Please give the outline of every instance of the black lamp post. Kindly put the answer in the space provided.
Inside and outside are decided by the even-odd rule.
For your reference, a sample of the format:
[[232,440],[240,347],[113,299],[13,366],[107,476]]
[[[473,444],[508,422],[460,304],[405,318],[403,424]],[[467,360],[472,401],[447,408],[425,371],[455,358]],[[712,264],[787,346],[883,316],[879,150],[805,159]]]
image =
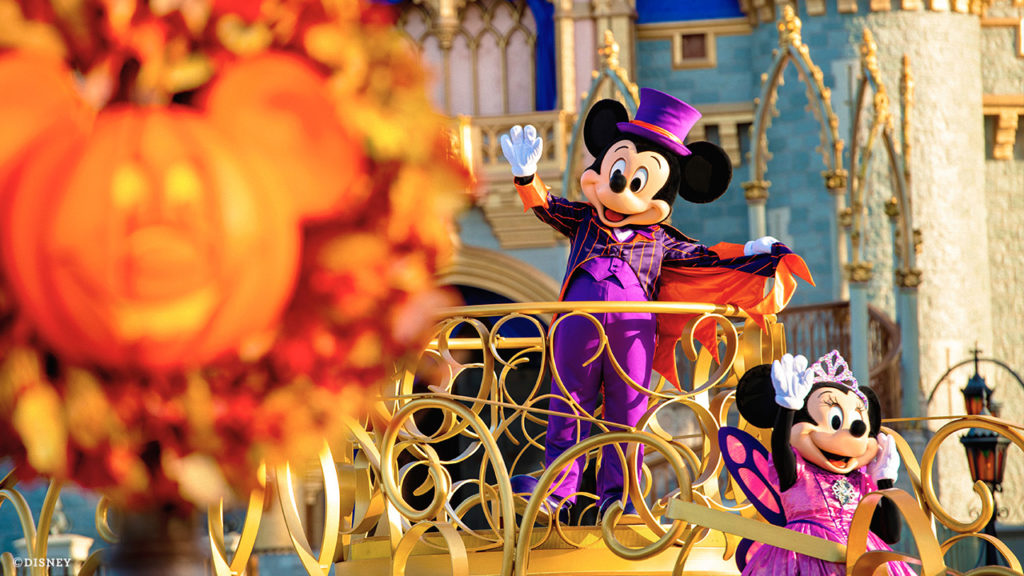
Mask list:
[[[971,428],[960,440],[964,446],[968,461],[972,480],[976,482],[980,480],[986,483],[993,492],[1000,492],[1005,470],[1005,458],[1009,440],[989,430]],[[984,378],[978,372],[978,355],[980,351],[977,348],[971,352],[974,354],[975,372],[962,392],[964,396],[966,409],[969,415],[989,415],[994,407],[991,398],[993,390],[987,386]],[[986,550],[986,565],[995,565],[999,560],[994,546],[988,544]],[[998,511],[997,506],[983,531],[987,534],[996,537],[995,519]]]

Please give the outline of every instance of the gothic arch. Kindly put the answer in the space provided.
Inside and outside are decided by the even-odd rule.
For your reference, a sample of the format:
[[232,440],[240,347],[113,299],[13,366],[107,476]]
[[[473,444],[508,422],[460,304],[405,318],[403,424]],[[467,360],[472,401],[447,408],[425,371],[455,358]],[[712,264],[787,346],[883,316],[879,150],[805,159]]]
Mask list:
[[[769,156],[767,130],[776,111],[775,105],[786,68],[791,63],[796,67],[800,81],[805,84],[810,107],[820,126],[821,152],[826,169],[823,173],[825,187],[833,196],[837,213],[844,209],[844,195],[847,185],[847,173],[843,166],[843,140],[839,137],[838,120],[831,105],[831,90],[824,85],[822,70],[811,60],[808,47],[802,42],[801,32],[802,24],[791,5],[786,5],[777,26],[779,33],[779,48],[773,51],[774,60],[768,72],[762,76],[762,91],[756,102],[752,132],[752,145],[749,181],[742,184],[749,209],[750,235],[754,238],[766,235],[765,208],[770,182],[765,177]],[[845,243],[838,233],[833,240],[833,251],[841,268],[846,259]],[[845,287],[840,292],[845,295]]]
[[[881,78],[877,56],[877,46],[870,31],[864,28],[861,46],[861,72],[856,91],[850,153],[853,174],[848,183],[849,206],[840,215],[841,224],[850,230],[850,274],[866,281],[871,273],[870,263],[861,260],[861,246],[866,230],[866,174],[876,143],[881,140],[894,193],[885,207],[893,229],[896,284],[904,288],[914,288],[919,284],[921,273],[916,267],[916,246],[919,239],[912,220],[911,173],[909,163],[910,144],[909,135],[910,118],[913,98],[913,84],[908,57],[904,55],[902,62],[900,99],[901,133],[897,141],[895,125],[889,94]],[[860,136],[870,100],[872,113],[866,139],[862,144]]]

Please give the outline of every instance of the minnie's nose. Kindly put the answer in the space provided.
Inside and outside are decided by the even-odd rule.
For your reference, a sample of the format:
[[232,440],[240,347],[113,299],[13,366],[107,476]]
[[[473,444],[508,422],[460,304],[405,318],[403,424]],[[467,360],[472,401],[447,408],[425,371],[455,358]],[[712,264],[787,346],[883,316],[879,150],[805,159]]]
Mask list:
[[850,433],[855,437],[860,437],[864,435],[867,431],[867,427],[862,420],[856,420],[851,424],[850,429]]

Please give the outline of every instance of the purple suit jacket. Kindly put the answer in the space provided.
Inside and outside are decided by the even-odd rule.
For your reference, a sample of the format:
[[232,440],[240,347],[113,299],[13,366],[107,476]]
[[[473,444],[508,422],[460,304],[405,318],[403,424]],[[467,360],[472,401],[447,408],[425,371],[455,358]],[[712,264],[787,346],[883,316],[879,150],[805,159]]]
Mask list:
[[539,218],[570,239],[570,252],[566,275],[562,284],[562,297],[575,271],[589,261],[599,258],[616,258],[626,262],[636,275],[649,300],[655,299],[662,266],[675,267],[707,267],[728,265],[730,261],[741,260],[733,257],[725,261],[706,246],[698,243],[670,226],[656,225],[645,227],[629,227],[635,233],[624,241],[620,241],[610,228],[603,225],[597,217],[596,212],[590,204],[572,201],[547,193],[547,206],[536,206],[532,208]]

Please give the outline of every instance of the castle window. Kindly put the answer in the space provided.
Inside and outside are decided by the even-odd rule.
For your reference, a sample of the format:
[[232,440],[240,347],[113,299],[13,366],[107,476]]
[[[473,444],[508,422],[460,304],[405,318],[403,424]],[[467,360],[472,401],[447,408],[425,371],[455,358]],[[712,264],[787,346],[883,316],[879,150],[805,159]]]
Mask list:
[[682,58],[684,61],[707,60],[708,34],[706,33],[701,34],[682,34],[681,37]]
[[682,32],[672,37],[673,49],[673,69],[712,68],[717,65],[715,50],[715,35],[711,32]]
[[650,40],[661,41],[667,40],[671,42],[672,65],[673,69],[688,69],[713,68],[717,66],[717,42],[722,36],[741,35],[749,35],[752,31],[750,21],[745,18],[726,18],[722,19],[695,20],[668,22],[643,23],[637,26],[637,35],[639,40],[644,41]]
[[[555,99],[551,88],[554,81],[553,48],[552,29],[546,36],[539,34],[538,24],[543,28],[550,27],[551,14],[543,13],[539,24],[532,8],[536,0],[477,0],[463,3],[458,12],[458,21],[441,26],[428,3],[403,2],[399,26],[418,48],[434,72],[434,103],[450,115],[461,114],[487,116],[527,113],[552,108]],[[538,3],[539,8],[545,8],[544,3]]]

